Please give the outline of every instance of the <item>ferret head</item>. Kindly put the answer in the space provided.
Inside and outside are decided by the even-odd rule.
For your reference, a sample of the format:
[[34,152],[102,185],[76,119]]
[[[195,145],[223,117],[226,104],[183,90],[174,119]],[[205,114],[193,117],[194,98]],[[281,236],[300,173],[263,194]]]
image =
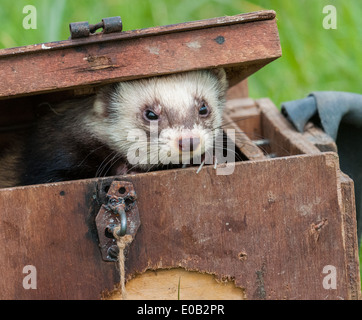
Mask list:
[[94,134],[104,143],[121,156],[127,159],[130,164],[143,170],[148,170],[154,166],[171,163],[176,164],[190,163],[191,159],[196,155],[203,155],[211,151],[213,147],[214,131],[222,125],[222,115],[227,87],[226,72],[222,69],[211,70],[195,71],[132,81],[121,82],[104,88],[97,95],[93,108],[93,114],[96,119],[93,123],[97,123],[93,130]]

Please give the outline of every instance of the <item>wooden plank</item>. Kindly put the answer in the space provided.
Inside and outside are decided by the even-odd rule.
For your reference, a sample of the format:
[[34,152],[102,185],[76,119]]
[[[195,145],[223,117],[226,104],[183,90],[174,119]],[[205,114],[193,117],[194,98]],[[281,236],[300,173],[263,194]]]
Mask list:
[[347,280],[351,288],[350,295],[350,299],[361,299],[361,287],[357,284],[361,284],[359,264],[359,251],[357,233],[356,205],[355,198],[354,182],[351,178],[341,172],[339,177],[341,184],[341,190],[342,194],[341,201],[341,206],[343,210],[343,228],[344,230],[343,235],[345,239],[349,244],[345,249],[345,258],[347,262],[348,276]]
[[[339,173],[337,154],[326,153],[314,156],[301,156],[238,164],[234,175],[219,177],[205,170],[198,180],[192,180],[192,188],[188,187],[194,175],[194,170],[175,171],[173,180],[163,172],[157,176],[158,184],[151,183],[156,178],[149,176],[149,180],[135,176],[133,182],[141,198],[143,193],[163,195],[163,201],[148,201],[144,210],[139,202],[140,212],[148,211],[148,216],[152,217],[147,224],[144,217],[142,230],[158,230],[154,232],[142,232],[136,236],[144,245],[137,250],[130,251],[128,269],[130,278],[134,272],[141,273],[147,269],[166,268],[177,265],[189,270],[198,270],[215,274],[220,278],[234,278],[237,286],[244,288],[249,299],[324,299],[351,298],[351,290],[348,280],[347,262],[343,256],[344,249],[351,246],[343,236],[341,210],[339,200],[341,196],[337,177]],[[327,290],[323,288],[322,269],[328,265],[334,265],[338,271],[337,290]],[[170,189],[170,181],[177,181],[177,185]],[[153,211],[159,212],[158,219],[154,219]],[[329,221],[317,229],[322,221]]]
[[[247,299],[349,299],[360,297],[360,285],[357,281],[358,261],[356,237],[344,235],[353,222],[343,217],[348,210],[350,218],[354,208],[345,209],[340,206],[350,200],[351,193],[343,193],[339,176],[338,158],[335,153],[316,154],[237,163],[233,174],[226,176],[217,175],[212,166],[205,166],[197,176],[194,168],[173,170],[126,176],[127,180],[133,182],[138,198],[137,203],[140,214],[141,226],[129,250],[126,261],[126,275],[128,280],[145,271],[180,267],[185,269],[215,275],[216,279],[233,279],[236,286],[243,289]],[[104,178],[0,190],[0,241],[7,244],[0,246],[0,271],[3,276],[0,281],[0,299],[98,299],[103,290],[111,290],[119,279],[115,263],[102,261],[94,230],[94,218],[112,178]],[[25,276],[22,272],[25,265],[34,265],[37,270],[37,290],[23,289],[22,281]],[[323,289],[323,267],[333,265],[337,271],[337,289]]]
[[336,143],[335,142],[332,138],[321,129],[315,126],[313,123],[310,122],[306,124],[305,128],[305,132],[303,132],[303,137],[317,147],[320,151],[325,152],[330,151],[334,152],[338,152]]
[[[192,70],[218,67],[225,67],[231,86],[241,81],[260,68],[280,56],[281,52],[278,32],[275,20],[265,20],[250,22],[241,18],[231,23],[224,23],[202,24],[201,28],[192,28],[188,31],[172,32],[157,32],[153,30],[150,36],[143,31],[136,31],[126,36],[121,34],[112,36],[105,41],[101,41],[104,35],[96,41],[77,40],[77,45],[56,45],[48,49],[45,44],[42,50],[38,48],[0,52],[0,67],[3,77],[7,81],[0,82],[0,98],[11,97],[64,90],[102,84],[115,81],[120,81]],[[177,31],[178,27],[174,27],[172,31]]]
[[[103,263],[98,246],[97,235],[94,224],[96,201],[96,194],[95,183],[91,181],[80,181],[69,183],[5,189],[0,190],[0,243],[4,244],[0,248],[1,265],[0,269],[3,275],[0,281],[0,299],[100,299],[102,289],[107,288],[112,288],[117,279],[118,274],[113,264]],[[28,273],[23,274],[23,268],[30,265],[36,267],[36,289],[24,289],[23,280]]]
[[252,140],[256,140],[263,139],[262,133],[261,122],[261,113],[254,100],[250,98],[244,98],[240,99],[231,99],[227,101],[226,107],[224,113],[229,116],[234,123]]
[[264,10],[231,16],[227,16],[208,19],[163,26],[154,27],[129,31],[124,31],[120,33],[103,34],[102,32],[96,33],[87,38],[51,42],[43,44],[37,44],[21,47],[0,49],[0,58],[9,55],[31,53],[47,50],[52,50],[80,46],[91,43],[99,43],[111,41],[118,39],[132,39],[150,36],[188,31],[220,26],[224,26],[267,20],[271,20],[275,19],[276,15],[275,11],[271,10]]
[[222,126],[227,134],[227,130],[231,130],[235,134],[232,136],[228,135],[233,141],[234,143],[246,157],[250,160],[260,160],[266,158],[264,154],[239,127],[227,114],[224,114],[223,119],[223,126]]
[[285,156],[301,154],[313,154],[320,153],[320,150],[312,143],[303,137],[303,135],[295,130],[291,123],[283,116],[270,99],[265,98],[256,100],[257,105],[261,111],[261,118],[262,136],[270,140],[271,152],[275,153],[278,156]]
[[248,86],[248,82],[246,78],[245,80],[244,80],[230,88],[227,93],[227,99],[229,100],[233,99],[248,98],[249,94]]

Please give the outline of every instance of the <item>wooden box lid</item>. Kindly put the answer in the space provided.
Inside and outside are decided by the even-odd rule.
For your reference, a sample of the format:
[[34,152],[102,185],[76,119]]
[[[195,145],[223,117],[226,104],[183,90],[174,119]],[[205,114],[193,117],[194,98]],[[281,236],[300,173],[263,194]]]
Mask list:
[[257,12],[151,28],[107,34],[97,33],[86,38],[68,40],[0,50],[0,67],[4,81],[0,82],[0,99],[87,87],[115,81],[119,81],[199,69],[212,68],[220,66],[226,68],[231,86],[246,78],[268,63],[281,56],[281,49],[274,11],[261,11]]

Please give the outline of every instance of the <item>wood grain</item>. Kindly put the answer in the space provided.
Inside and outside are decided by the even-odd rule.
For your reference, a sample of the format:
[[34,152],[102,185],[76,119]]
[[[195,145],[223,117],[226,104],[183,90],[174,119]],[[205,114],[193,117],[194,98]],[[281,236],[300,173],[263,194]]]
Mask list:
[[[131,246],[126,261],[126,274],[128,280],[145,271],[181,267],[185,269],[215,275],[216,279],[233,279],[236,286],[245,289],[246,299],[351,299],[360,297],[360,289],[356,238],[351,235],[353,206],[346,210],[343,203],[350,200],[350,193],[342,192],[338,158],[334,152],[322,154],[295,156],[268,160],[237,163],[233,174],[228,176],[217,176],[213,167],[207,166],[196,176],[195,168],[130,175],[126,177],[134,186],[137,193],[141,225]],[[3,276],[0,282],[0,299],[99,299],[104,290],[112,290],[119,280],[116,265],[102,260],[94,227],[94,218],[105,194],[103,190],[113,179],[107,178],[102,180],[94,179],[0,190],[0,242],[7,244],[0,247],[0,271]],[[22,285],[23,276],[22,270],[25,265],[32,265],[37,268],[38,284],[37,290],[25,290]],[[334,265],[338,271],[337,290],[325,290],[322,285],[323,277],[322,270],[325,265]],[[348,210],[349,219],[343,218]],[[345,236],[347,228],[350,236]]]
[[77,46],[83,46],[84,44],[108,42],[117,39],[139,38],[149,36],[182,32],[207,28],[212,27],[233,25],[265,20],[271,20],[275,19],[276,15],[275,11],[271,10],[263,10],[254,12],[240,14],[232,16],[227,16],[207,19],[187,22],[176,24],[163,26],[159,26],[143,29],[124,31],[120,33],[105,34],[101,32],[94,34],[87,38],[69,40],[52,42],[44,44],[36,44],[27,46],[12,48],[0,49],[0,57],[17,54],[33,53],[38,51],[60,49]]
[[257,106],[254,100],[249,98],[237,99],[231,99],[227,101],[226,107],[224,113],[252,140],[257,140],[263,138],[262,134],[261,119],[261,111]]
[[303,135],[295,130],[292,125],[279,111],[270,99],[266,98],[256,100],[256,103],[261,112],[261,120],[262,136],[270,140],[271,144],[271,152],[272,152],[279,156],[285,156],[301,154],[317,154],[321,151],[311,142],[302,136]]
[[244,98],[248,98],[249,96],[248,84],[248,80],[246,79],[235,85],[230,88],[229,89],[227,93],[227,100]]
[[326,133],[320,128],[310,122],[306,124],[304,134],[303,132],[303,137],[307,140],[314,144],[320,151],[325,152],[330,151],[334,152],[338,152],[336,143],[335,142],[331,136],[330,136]]
[[[216,281],[213,275],[189,271],[184,270],[180,268],[175,268],[177,269],[149,271],[137,276],[128,282],[126,288],[127,294],[126,299],[129,300],[206,300],[242,300],[246,299],[244,290],[236,287],[233,281],[223,281],[225,282]],[[122,297],[117,289],[110,293],[104,293],[104,299],[111,300],[121,300]]]
[[57,91],[103,84],[110,82],[127,80],[200,69],[219,67],[226,67],[231,87],[281,55],[280,43],[276,23],[269,15],[267,20],[251,21],[238,18],[232,23],[211,23],[210,25],[203,23],[196,28],[173,28],[173,32],[161,32],[163,28],[154,30],[149,35],[146,31],[139,32],[135,31],[127,35],[107,35],[107,41],[101,41],[103,37],[97,37],[98,41],[76,40],[78,45],[72,44],[60,45],[31,48],[8,50],[0,52],[0,67],[3,77],[7,81],[0,82],[0,98],[19,96]]
[[232,133],[235,133],[230,137],[243,154],[250,160],[260,160],[266,158],[261,149],[258,148],[251,140],[246,133],[243,132],[238,125],[233,121],[229,115],[224,114],[223,119],[223,128],[227,134],[227,130],[231,130]]
[[[95,190],[95,183],[89,181],[79,182],[9,189],[0,189],[0,206],[1,210],[0,235],[0,242],[4,244],[0,247],[1,271],[3,276],[0,282],[1,299],[100,299],[102,290],[113,287],[117,280],[118,273],[114,265],[103,263],[100,254],[94,222],[96,201],[93,197]],[[31,289],[25,290],[22,282],[25,276],[22,269],[27,265],[33,265],[37,272],[37,289]]]

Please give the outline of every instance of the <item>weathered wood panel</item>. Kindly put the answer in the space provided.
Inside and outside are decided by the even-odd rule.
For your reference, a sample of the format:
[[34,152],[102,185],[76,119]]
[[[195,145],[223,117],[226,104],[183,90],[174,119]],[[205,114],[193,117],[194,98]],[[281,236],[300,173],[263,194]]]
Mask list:
[[348,276],[347,280],[351,289],[351,299],[361,299],[360,274],[359,253],[357,233],[356,210],[354,183],[352,179],[344,174],[340,174],[341,190],[342,194],[340,200],[343,214],[342,216],[344,233],[343,231],[344,242],[351,244],[345,247],[345,257],[347,265],[347,270]]
[[151,33],[144,30],[137,30],[123,34],[101,35],[95,39],[73,40],[65,42],[20,49],[0,51],[0,66],[4,80],[0,84],[0,98],[17,96],[55,91],[101,84],[114,81],[119,81],[206,68],[226,67],[231,85],[234,85],[281,55],[280,43],[274,13],[268,11],[266,15],[260,14],[260,19],[255,15],[251,20],[246,16],[225,17],[199,23],[196,28],[192,22],[189,28],[186,24],[164,28],[153,28]]
[[[116,37],[120,39],[137,38],[156,35],[182,32],[201,29],[209,27],[225,26],[229,25],[246,23],[265,20],[272,20],[277,16],[274,10],[263,10],[260,11],[245,13],[232,16],[227,16],[187,22],[171,25],[151,27],[152,28],[141,29],[129,31],[125,31],[116,34]],[[81,46],[85,44],[113,41],[115,38],[115,33],[105,34],[101,32],[98,32],[86,38],[52,42],[44,44],[35,44],[23,47],[0,49],[0,56],[19,54],[23,54],[33,52],[37,52],[40,50],[48,50],[72,47],[75,46]]]
[[271,151],[279,156],[285,156],[301,154],[315,154],[320,153],[320,150],[310,141],[303,137],[303,135],[295,130],[292,125],[279,111],[270,99],[266,98],[256,100],[256,103],[261,112],[261,120],[262,136],[270,140]]
[[306,124],[304,134],[303,132],[303,137],[308,141],[315,145],[320,151],[325,152],[337,152],[338,154],[338,151],[336,143],[331,136],[330,136],[326,133],[320,128],[315,125],[311,122],[310,122]]
[[265,159],[265,155],[263,154],[262,150],[257,147],[251,140],[239,127],[231,118],[228,114],[224,114],[223,119],[223,127],[224,131],[230,130],[235,134],[230,137],[243,154],[250,160],[258,160]]
[[[136,248],[130,252],[128,268],[131,274],[135,271],[141,272],[148,268],[165,268],[173,266],[181,266],[188,270],[199,270],[216,274],[221,278],[233,278],[238,286],[244,288],[248,299],[325,299],[350,298],[359,293],[351,289],[347,280],[350,276],[344,254],[345,246],[350,247],[343,235],[342,213],[338,161],[336,154],[324,154],[313,157],[309,156],[292,157],[256,162],[246,162],[239,165],[231,176],[217,176],[208,169],[195,179],[193,170],[175,172],[173,179],[165,172],[157,176],[158,183],[151,183],[155,180],[150,174],[149,183],[143,178],[137,176],[132,180],[141,198],[143,190],[154,197],[145,204],[139,203],[140,212],[148,211],[147,215],[154,217],[153,213],[158,211],[159,217],[148,221],[143,220],[142,230],[136,237],[144,246]],[[323,277],[322,270],[327,265],[334,265],[338,273],[337,290],[325,290],[322,285]],[[353,274],[355,286],[358,286],[358,274]],[[155,259],[156,251],[163,251],[162,255]],[[163,201],[155,201],[158,194],[162,195]]]
[[248,80],[246,79],[244,80],[230,88],[227,93],[227,100],[244,98],[248,98],[249,96],[248,84]]
[[[353,232],[355,220],[350,202],[353,185],[349,184],[347,189],[342,188],[337,156],[333,153],[317,154],[238,163],[233,174],[226,176],[218,176],[212,166],[205,167],[198,175],[193,168],[127,176],[127,180],[132,181],[138,196],[137,202],[140,215],[141,225],[129,251],[126,261],[127,278],[131,279],[136,274],[147,270],[177,267],[214,274],[220,279],[233,279],[238,287],[243,288],[247,299],[347,299],[358,298],[360,294],[357,245]],[[0,282],[0,299],[98,299],[103,290],[111,290],[119,280],[115,263],[102,261],[94,227],[94,217],[105,194],[103,190],[110,182],[112,178],[105,178],[0,190],[0,241],[4,244],[0,248],[0,271],[3,276]],[[36,290],[24,290],[22,282],[25,275],[21,272],[26,265],[36,266],[38,282]],[[323,267],[333,265],[337,271],[337,290],[323,288]]]
[[[34,186],[25,188],[0,190],[0,206],[1,210],[0,225],[0,243],[2,243],[0,251],[0,268],[2,275],[0,282],[0,299],[96,299],[101,297],[100,292],[106,287],[112,287],[117,280],[118,273],[114,265],[103,263],[97,244],[97,236],[94,227],[94,215],[95,201],[92,197],[95,193],[94,182],[85,181],[55,185]],[[37,273],[37,289],[24,290],[23,281],[27,274],[23,274],[23,268],[28,265],[35,266]]]
[[231,118],[234,123],[251,139],[254,140],[262,139],[261,117],[261,113],[260,109],[256,105],[255,100],[248,98],[241,99],[231,99],[227,101],[226,107],[224,113]]

